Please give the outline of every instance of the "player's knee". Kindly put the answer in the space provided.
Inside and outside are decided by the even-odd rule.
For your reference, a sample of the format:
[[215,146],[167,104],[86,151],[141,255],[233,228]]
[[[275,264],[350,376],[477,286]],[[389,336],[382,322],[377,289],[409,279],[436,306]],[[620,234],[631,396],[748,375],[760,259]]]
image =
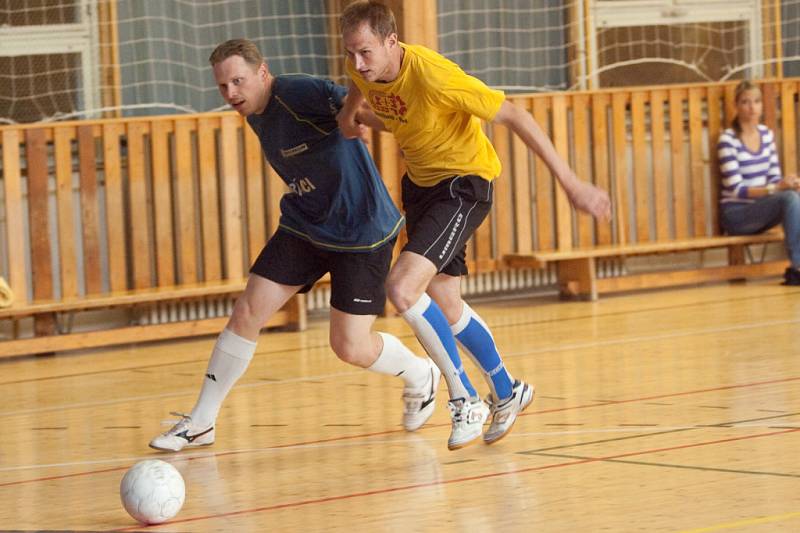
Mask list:
[[389,278],[386,283],[386,287],[387,297],[397,310],[402,313],[409,309],[419,298],[420,294],[416,294],[415,288],[402,279],[397,279]]
[[233,312],[229,321],[229,327],[235,331],[239,331],[248,332],[254,330],[258,331],[263,324],[263,320],[259,317],[255,310],[245,298],[240,298],[235,303]]
[[448,319],[452,323],[456,321],[460,318],[463,311],[463,299],[462,299],[459,291],[435,290],[434,287],[429,287],[428,293],[437,304]]
[[331,347],[339,359],[346,363],[355,365],[362,366],[360,363],[366,359],[366,351],[368,343],[362,342],[357,342],[345,336],[341,336],[331,335],[330,341]]
[[436,300],[437,303],[449,324],[454,324],[461,319],[464,309],[461,299],[447,299],[442,301]]

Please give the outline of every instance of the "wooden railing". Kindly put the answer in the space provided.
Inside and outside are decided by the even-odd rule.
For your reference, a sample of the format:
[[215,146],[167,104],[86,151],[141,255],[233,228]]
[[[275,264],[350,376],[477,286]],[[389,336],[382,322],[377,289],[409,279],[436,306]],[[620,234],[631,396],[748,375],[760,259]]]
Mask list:
[[[502,128],[494,128],[494,142],[504,162],[504,174],[498,182],[495,215],[496,232],[482,227],[483,235],[496,235],[493,245],[478,245],[478,263],[490,265],[503,257],[510,266],[537,266],[585,256],[583,267],[566,262],[561,277],[563,293],[569,294],[581,278],[594,275],[593,258],[647,254],[725,246],[728,241],[712,239],[720,235],[718,216],[719,177],[716,150],[718,135],[735,114],[734,88],[737,82],[601,90],[592,92],[546,94],[515,98],[549,132],[558,151],[571,162],[578,175],[611,192],[614,216],[607,222],[597,222],[574,211],[539,159],[530,162],[523,144]],[[784,173],[797,173],[798,79],[761,82],[766,123],[776,134]],[[604,281],[591,292],[588,285],[577,289],[582,296],[596,296],[596,292],[658,286],[666,279],[662,273],[648,278]],[[751,269],[754,275],[775,274],[783,267],[776,264]],[[710,279],[699,271],[697,279],[681,274],[674,281],[683,283]],[[758,242],[781,240],[779,234],[753,239]],[[743,275],[745,269],[738,267],[729,272],[732,277]],[[740,251],[732,250],[737,265],[742,260]],[[481,250],[494,250],[494,255],[481,255]],[[724,270],[711,275],[724,278]]]
[[[242,291],[248,267],[277,226],[283,183],[264,161],[258,141],[243,119],[232,113],[120,119],[0,127],[5,234],[0,255],[0,274],[8,280],[17,300],[13,307],[0,310],[0,321],[34,317],[35,337],[0,340],[0,356],[216,332],[226,319],[194,320],[148,327],[135,325],[107,330],[101,324],[87,332],[58,334],[57,319],[82,310],[143,305],[154,302],[193,299]],[[512,96],[508,98],[530,111],[580,176],[610,191],[614,205],[612,220],[600,223],[574,211],[540,159],[531,156],[526,146],[503,126],[487,128],[504,167],[496,183],[495,208],[469,244],[468,259],[471,272],[491,272],[519,267],[564,263],[559,273],[566,294],[656,286],[665,278],[660,272],[649,278],[603,280],[599,289],[583,286],[594,258],[701,248],[722,243],[717,218],[718,175],[714,151],[717,135],[734,114],[733,82]],[[798,79],[762,81],[766,124],[776,132],[785,173],[797,173]],[[374,134],[370,147],[393,197],[398,201],[403,161],[390,133]],[[271,324],[303,327],[305,317],[302,298],[297,297]],[[740,248],[730,248],[734,264],[745,262]],[[770,264],[753,272],[774,275],[778,266]],[[719,270],[697,280],[726,274]],[[758,241],[780,240],[780,235]],[[581,256],[587,264],[572,262]],[[683,282],[695,279],[681,274]]]
[[[265,163],[258,140],[240,117],[231,113],[190,116],[123,119],[0,127],[5,211],[7,278],[16,300],[11,308],[0,310],[0,319],[34,316],[37,338],[0,342],[0,354],[25,353],[32,349],[44,351],[166,336],[179,336],[220,329],[223,320],[185,322],[159,328],[159,333],[144,333],[140,327],[71,335],[56,335],[56,313],[241,292],[249,265],[277,226],[283,183]],[[304,319],[300,297],[270,323],[302,327]]]

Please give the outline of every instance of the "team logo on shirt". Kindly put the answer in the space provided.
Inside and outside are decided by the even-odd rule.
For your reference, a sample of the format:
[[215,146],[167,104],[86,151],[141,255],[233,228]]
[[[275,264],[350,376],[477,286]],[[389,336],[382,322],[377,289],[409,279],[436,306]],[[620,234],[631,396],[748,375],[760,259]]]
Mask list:
[[400,96],[395,94],[376,91],[370,91],[369,96],[369,103],[375,114],[381,118],[388,120],[396,120],[403,123],[408,122],[405,118],[407,111],[407,105]]
[[284,158],[288,158],[299,154],[304,152],[308,150],[308,146],[305,142],[301,144],[291,148],[285,149],[280,149],[281,154]]
[[302,196],[307,193],[309,193],[317,189],[308,177],[303,177],[298,179],[294,179],[287,184],[293,192],[298,195]]

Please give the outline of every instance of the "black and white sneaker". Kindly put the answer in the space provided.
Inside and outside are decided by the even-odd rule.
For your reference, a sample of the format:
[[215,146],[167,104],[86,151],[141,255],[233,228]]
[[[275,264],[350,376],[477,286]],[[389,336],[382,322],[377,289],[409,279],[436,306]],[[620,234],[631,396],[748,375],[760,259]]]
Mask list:
[[415,431],[425,424],[432,415],[435,408],[435,399],[441,376],[441,372],[432,360],[428,359],[429,369],[428,379],[422,387],[414,389],[406,387],[403,393],[404,410],[403,419],[403,425],[406,431]]
[[150,441],[149,446],[157,450],[178,452],[185,447],[192,447],[210,445],[214,443],[215,439],[215,427],[213,426],[203,428],[195,427],[192,421],[191,416],[175,412],[169,413],[182,418],[170,429],[164,433],[157,436]]
[[788,286],[800,286],[800,270],[793,267],[786,267],[784,274],[784,281],[780,284]]
[[518,414],[524,410],[532,402],[534,394],[534,388],[530,385],[519,380],[515,380],[512,391],[512,397],[495,404],[491,397],[487,400],[490,406],[492,415],[492,421],[483,438],[486,444],[491,444],[498,441],[508,434],[516,420]]
[[454,450],[459,449],[469,445],[477,441],[481,434],[483,426],[490,413],[490,409],[482,399],[478,398],[457,398],[451,399],[448,403],[448,407],[451,417],[451,433],[448,440],[448,450]]

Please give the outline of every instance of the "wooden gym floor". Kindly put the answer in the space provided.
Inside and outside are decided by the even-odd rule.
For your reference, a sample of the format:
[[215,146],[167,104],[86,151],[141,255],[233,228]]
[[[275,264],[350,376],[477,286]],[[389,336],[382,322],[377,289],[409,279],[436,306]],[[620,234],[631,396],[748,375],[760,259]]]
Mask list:
[[[526,531],[549,532],[636,531],[800,531],[800,290],[767,280],[748,284],[727,284],[606,297],[595,303],[557,301],[554,297],[475,304],[489,324],[512,373],[537,385],[537,397],[507,438],[493,446],[480,444],[452,453],[445,447],[450,428],[443,382],[433,419],[417,433],[407,435],[400,426],[402,383],[339,363],[327,346],[327,322],[318,321],[305,333],[269,333],[262,336],[255,360],[222,407],[215,445],[176,454],[158,454],[146,446],[173,410],[190,410],[196,397],[213,338],[0,362],[0,529],[77,530],[142,530],[119,505],[118,484],[125,470],[140,459],[159,457],[177,466],[187,483],[187,501],[177,517],[156,531]],[[395,333],[422,353],[402,319],[379,319],[378,328]],[[470,365],[474,383],[487,389]]]

